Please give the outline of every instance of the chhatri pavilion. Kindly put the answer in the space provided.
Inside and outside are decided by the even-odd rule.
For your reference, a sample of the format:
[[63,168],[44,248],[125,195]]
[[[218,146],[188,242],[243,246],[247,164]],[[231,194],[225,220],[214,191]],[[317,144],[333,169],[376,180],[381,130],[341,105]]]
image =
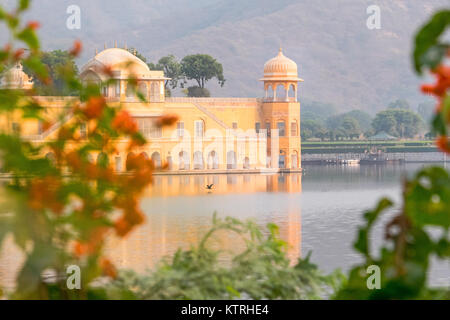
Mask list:
[[[157,167],[167,163],[169,170],[179,172],[199,172],[223,171],[230,172],[271,170],[276,171],[301,171],[300,106],[298,99],[298,83],[304,81],[298,77],[297,64],[285,56],[280,48],[278,55],[265,63],[263,76],[260,80],[264,85],[264,98],[206,98],[166,97],[164,83],[168,79],[162,71],[150,70],[147,64],[126,49],[118,48],[108,48],[97,54],[81,68],[80,79],[84,82],[103,83],[106,79],[103,71],[106,66],[111,70],[113,80],[110,85],[102,87],[102,94],[111,106],[120,106],[128,111],[136,121],[141,132],[150,142],[137,151],[154,160]],[[45,130],[40,122],[28,120],[24,122],[10,118],[0,118],[0,127],[16,132],[33,142],[39,143],[54,139],[58,128],[72,119],[67,110],[68,103],[77,97],[57,97],[39,96],[34,98],[46,109],[46,114],[54,120],[54,124]],[[13,89],[30,90],[34,83],[23,71],[21,65],[17,65],[4,74],[0,84],[0,89]],[[108,159],[117,172],[124,170],[127,157],[125,140],[113,159]],[[179,120],[173,127],[158,128],[155,124],[159,116],[169,114],[178,116]],[[137,79],[137,90],[147,99],[143,103],[136,95],[134,89],[129,85],[130,79]],[[89,128],[83,125],[80,130],[81,137],[89,135]],[[91,154],[93,161],[102,154]]]

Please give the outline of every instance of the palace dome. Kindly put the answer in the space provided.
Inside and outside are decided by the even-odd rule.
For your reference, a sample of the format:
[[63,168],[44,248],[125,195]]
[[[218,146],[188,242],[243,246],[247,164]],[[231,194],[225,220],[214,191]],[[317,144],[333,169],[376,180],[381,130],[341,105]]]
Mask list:
[[129,52],[128,50],[120,48],[110,48],[105,50],[104,50],[96,55],[94,59],[100,62],[105,65],[110,66],[113,70],[116,68],[122,68],[130,66],[137,70],[141,70],[143,72],[149,72],[150,70],[147,64],[136,56]]
[[106,67],[110,68],[115,78],[127,79],[128,78],[135,77],[138,79],[143,79],[151,77],[151,72],[147,64],[136,56],[129,52],[128,50],[120,48],[108,48],[95,55],[95,57],[86,63],[82,68],[81,73],[81,77],[91,71],[99,75],[101,75]]
[[23,70],[22,64],[18,63],[10,69],[6,71],[2,77],[0,84],[0,88],[7,89],[18,89],[29,90],[33,88],[33,81]]
[[264,68],[264,78],[260,80],[284,80],[301,81],[303,80],[298,78],[298,68],[296,63],[292,60],[286,57],[283,53],[281,47],[277,56],[271,59],[265,63]]

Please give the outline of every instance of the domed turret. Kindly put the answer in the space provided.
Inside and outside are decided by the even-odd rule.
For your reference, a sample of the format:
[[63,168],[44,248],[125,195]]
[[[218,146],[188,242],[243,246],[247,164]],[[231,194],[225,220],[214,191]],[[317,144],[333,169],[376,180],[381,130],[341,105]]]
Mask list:
[[[264,82],[265,96],[266,101],[275,101],[282,102],[297,101],[297,84],[304,80],[298,77],[298,68],[295,62],[284,55],[281,48],[280,48],[277,56],[267,61],[264,65],[264,77],[259,80]],[[280,86],[284,87],[284,93],[277,96],[277,88]],[[292,97],[289,97],[289,93],[290,89],[294,92]]]
[[[136,80],[139,93],[152,102],[163,102],[165,97],[164,82],[171,79],[165,77],[163,71],[152,71],[146,63],[126,49],[114,47],[106,49],[97,54],[82,67],[80,75],[80,79],[84,82],[102,84],[102,92],[104,96],[110,99],[118,99],[132,102],[138,100],[135,93],[134,84],[130,84],[130,80]],[[111,79],[115,80],[114,84],[104,84],[105,81]]]
[[19,63],[4,73],[1,79],[0,85],[0,89],[10,89],[31,90],[33,87],[33,82],[31,78],[23,71],[23,66]]
[[289,78],[293,80],[302,80],[298,78],[298,71],[297,64],[292,60],[286,57],[283,53],[281,47],[277,56],[271,59],[265,63],[264,68],[264,78],[268,79],[272,79],[277,78],[285,80]]

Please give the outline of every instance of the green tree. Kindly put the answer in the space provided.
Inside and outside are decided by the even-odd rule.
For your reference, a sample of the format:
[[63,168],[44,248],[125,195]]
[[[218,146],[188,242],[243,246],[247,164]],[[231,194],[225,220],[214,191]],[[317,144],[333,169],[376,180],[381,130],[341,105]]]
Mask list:
[[347,137],[351,138],[358,138],[359,136],[362,132],[359,125],[358,121],[354,118],[349,116],[346,116],[343,120],[341,127],[344,132],[346,133]]
[[319,121],[311,120],[302,120],[301,123],[301,130],[300,134],[302,139],[305,140],[312,138],[318,138],[323,139],[326,133],[326,130]]
[[[170,55],[160,58],[157,65],[158,70],[163,70],[166,77],[171,78],[170,80],[165,80],[165,88],[167,91],[170,84],[170,89],[174,89],[178,86],[178,82],[183,79],[183,72],[181,64],[174,55]],[[181,85],[183,86],[183,82]]]
[[412,111],[403,109],[388,109],[378,113],[372,123],[372,125],[376,133],[384,131],[391,135],[404,138],[413,138],[420,130],[423,126],[422,120],[418,114]]
[[357,121],[360,128],[363,132],[370,130],[371,128],[372,117],[366,112],[361,110],[352,110],[352,111],[345,113],[344,116],[348,116],[353,118]]
[[193,55],[189,55],[183,58],[181,62],[182,71],[188,80],[195,80],[200,88],[205,88],[206,83],[213,78],[217,79],[220,86],[223,86],[225,82],[225,79],[223,75],[223,68],[222,64],[215,59],[209,55],[205,54],[197,54]]
[[203,88],[196,86],[191,86],[186,89],[186,93],[188,97],[210,97],[210,93],[208,89],[207,88]]
[[[129,48],[128,51],[137,57],[144,62],[148,64],[150,63],[147,62],[147,58],[140,53],[137,49],[133,47],[134,48]],[[155,69],[149,68],[152,70],[157,70]]]
[[78,75],[78,68],[72,55],[67,51],[57,50],[46,52],[42,52],[40,58],[41,62],[47,69],[49,77],[51,81],[45,84],[40,78],[35,76],[34,72],[26,65],[24,67],[24,71],[32,77],[34,81],[34,86],[38,95],[76,95],[77,91],[75,89],[67,87],[67,81],[65,78],[67,74],[73,74]]

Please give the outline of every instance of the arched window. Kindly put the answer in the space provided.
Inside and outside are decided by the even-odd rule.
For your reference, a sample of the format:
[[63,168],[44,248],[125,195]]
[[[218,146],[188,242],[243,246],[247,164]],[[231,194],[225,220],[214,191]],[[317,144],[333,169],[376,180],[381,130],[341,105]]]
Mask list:
[[295,101],[296,97],[295,92],[296,90],[294,84],[290,84],[292,85],[289,85],[289,91],[288,93],[289,101]]
[[146,99],[148,98],[147,85],[145,82],[140,82],[138,86],[138,92]]
[[243,169],[250,169],[250,161],[249,157],[245,157],[244,160]]
[[135,154],[133,152],[129,152],[131,153],[128,153],[126,161],[126,171],[131,170],[132,162],[135,157]]
[[189,170],[190,168],[190,161],[188,153],[185,151],[181,151],[179,154],[179,170]]
[[102,152],[98,154],[97,159],[97,165],[105,168],[108,167],[109,163],[109,161],[108,157],[106,153],[104,153]]
[[153,152],[151,156],[151,158],[156,168],[160,168],[161,166],[161,157],[159,152]]
[[160,86],[159,82],[152,82],[150,88],[150,101],[153,102],[159,102],[160,100],[160,90],[159,86]]
[[218,169],[219,165],[219,159],[217,154],[214,150],[210,152],[208,156],[208,169]]
[[204,166],[203,155],[201,151],[196,151],[194,154],[194,160],[193,165],[194,170],[203,170],[204,168]]
[[286,90],[284,85],[280,84],[276,86],[276,101],[285,101],[286,99]]
[[281,120],[277,122],[277,128],[279,132],[279,137],[285,137],[286,135],[286,128],[285,121],[283,120]]
[[293,151],[295,152],[291,155],[291,168],[296,169],[298,168],[298,155],[297,151]]
[[196,120],[194,124],[194,137],[197,138],[202,138],[204,135],[204,121],[202,120]]
[[298,135],[298,128],[297,121],[295,120],[291,122],[291,132],[290,132],[292,137],[297,137]]
[[236,153],[233,151],[228,151],[227,154],[227,169],[236,169]]
[[135,86],[130,82],[128,82],[126,88],[126,96],[127,98],[131,98],[135,97]]

